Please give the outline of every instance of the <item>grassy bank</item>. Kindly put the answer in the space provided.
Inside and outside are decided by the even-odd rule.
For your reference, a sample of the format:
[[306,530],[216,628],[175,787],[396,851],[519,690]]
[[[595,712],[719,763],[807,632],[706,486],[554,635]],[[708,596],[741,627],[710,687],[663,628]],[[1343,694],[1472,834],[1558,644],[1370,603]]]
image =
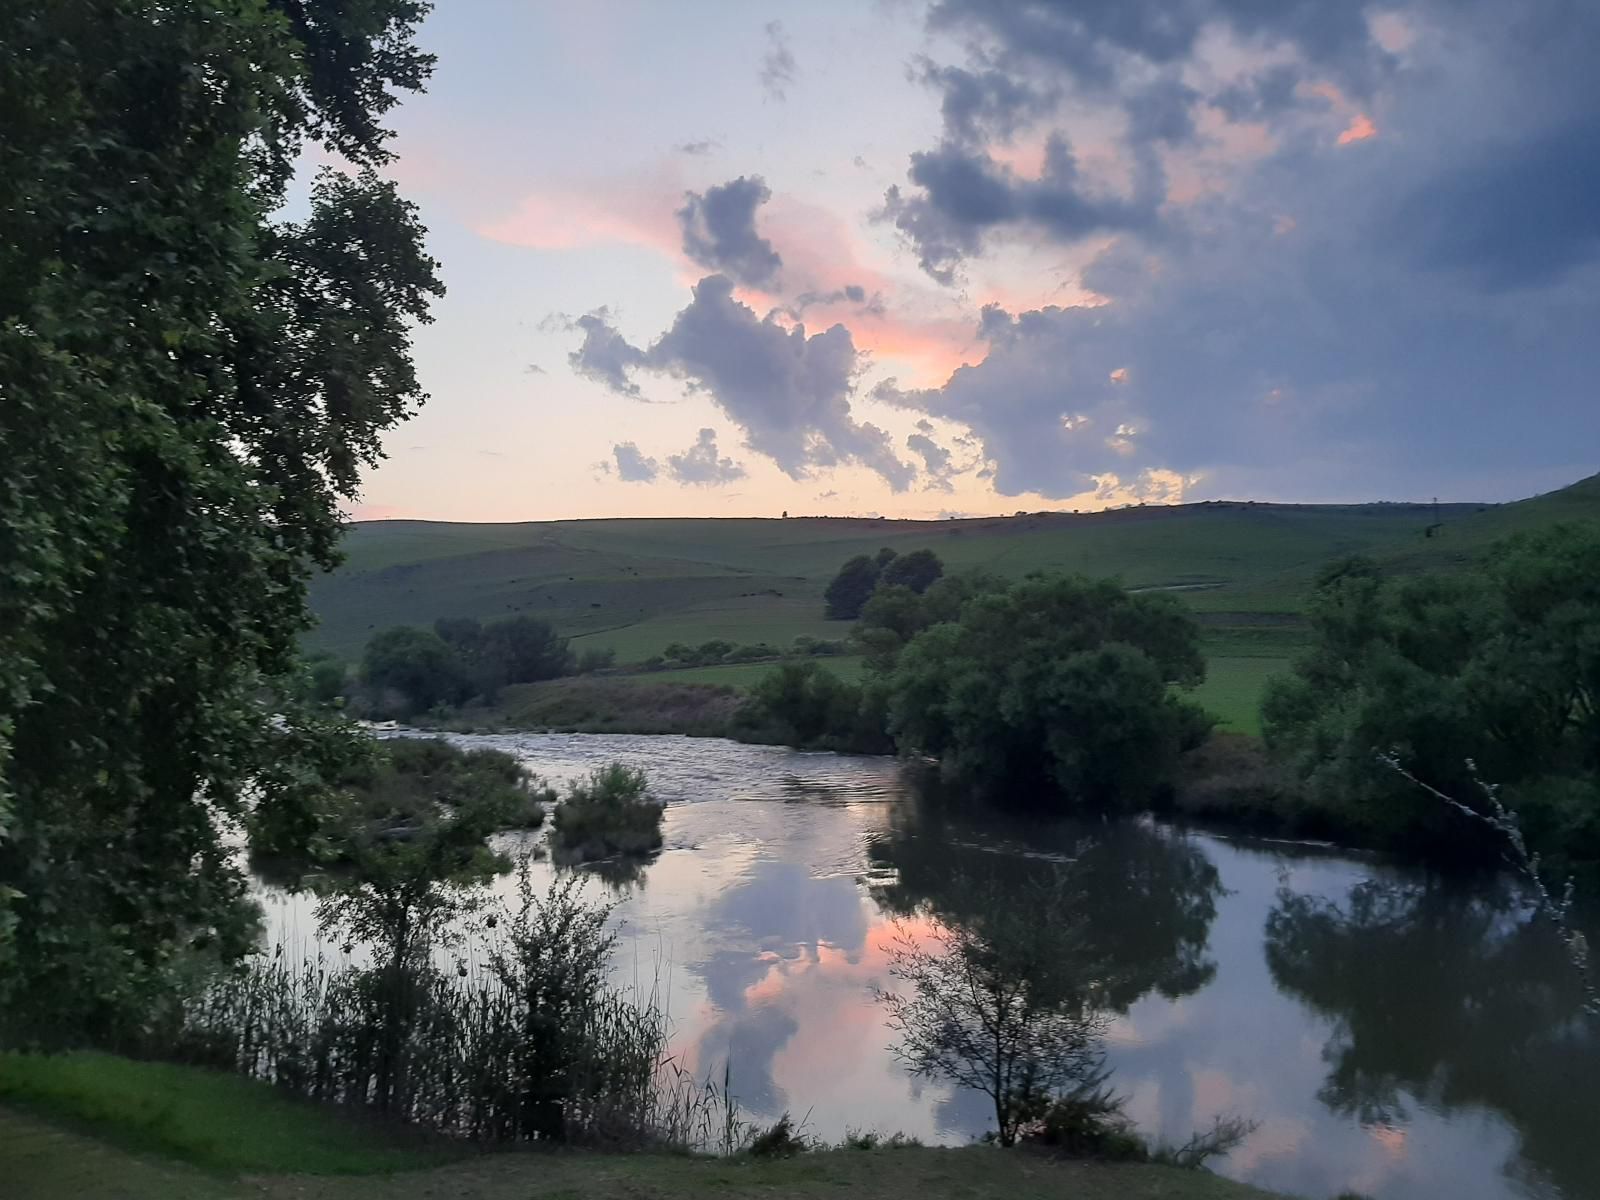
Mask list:
[[421,1200],[446,1196],[480,1200],[547,1200],[624,1195],[639,1200],[676,1200],[709,1195],[780,1198],[847,1195],[875,1200],[923,1200],[946,1197],[1029,1200],[1059,1197],[1092,1200],[1262,1200],[1270,1195],[1205,1173],[1152,1166],[1054,1162],[1027,1152],[976,1147],[956,1150],[921,1148],[821,1151],[781,1160],[571,1152],[458,1153],[449,1161],[435,1149],[405,1148],[394,1133],[290,1100],[270,1088],[195,1068],[160,1066],[93,1054],[44,1059],[0,1055],[0,1192],[10,1200],[260,1200]]

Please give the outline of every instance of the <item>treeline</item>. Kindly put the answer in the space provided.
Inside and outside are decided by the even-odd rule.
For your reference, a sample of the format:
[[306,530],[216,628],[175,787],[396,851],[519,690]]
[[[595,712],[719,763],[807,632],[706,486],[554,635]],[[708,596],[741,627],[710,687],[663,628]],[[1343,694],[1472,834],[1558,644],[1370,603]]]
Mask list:
[[353,676],[341,664],[326,655],[310,662],[310,686],[318,699],[327,702],[343,695],[348,711],[357,716],[400,719],[450,709],[474,700],[492,704],[503,687],[602,670],[614,664],[614,651],[590,648],[576,654],[548,622],[524,615],[486,623],[470,618],[440,618],[431,629],[398,625],[371,637]]

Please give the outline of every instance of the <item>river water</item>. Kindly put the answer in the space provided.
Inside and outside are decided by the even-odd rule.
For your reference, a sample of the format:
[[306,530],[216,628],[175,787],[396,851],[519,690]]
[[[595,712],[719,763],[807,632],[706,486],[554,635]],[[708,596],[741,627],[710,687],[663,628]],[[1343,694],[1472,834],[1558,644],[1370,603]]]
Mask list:
[[[898,922],[915,934],[928,907],[959,920],[953,880],[987,876],[1004,888],[1069,862],[1095,951],[1114,967],[1107,1055],[1128,1114],[1145,1134],[1179,1142],[1221,1112],[1254,1118],[1260,1127],[1215,1170],[1265,1187],[1322,1199],[1347,1188],[1382,1200],[1600,1198],[1600,1024],[1580,1017],[1578,989],[1554,939],[1508,884],[1461,885],[1409,867],[1317,847],[1229,838],[1144,823],[1014,823],[919,799],[895,762],[677,737],[509,734],[453,736],[458,745],[502,748],[558,783],[615,759],[643,768],[667,808],[664,852],[630,878],[592,885],[619,889],[619,982],[656,991],[671,1015],[677,1051],[700,1072],[730,1070],[733,1092],[750,1117],[770,1119],[787,1110],[828,1140],[853,1127],[905,1132],[931,1142],[964,1143],[992,1127],[988,1098],[908,1076],[895,1057],[874,988],[888,982],[886,950]],[[273,935],[303,948],[315,938],[307,898],[268,890]]]

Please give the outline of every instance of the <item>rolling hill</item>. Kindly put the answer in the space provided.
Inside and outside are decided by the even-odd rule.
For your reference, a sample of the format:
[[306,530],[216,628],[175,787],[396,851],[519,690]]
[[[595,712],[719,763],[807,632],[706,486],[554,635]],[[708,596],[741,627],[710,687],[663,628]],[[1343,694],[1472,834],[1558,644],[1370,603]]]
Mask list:
[[319,620],[309,645],[352,659],[373,631],[395,624],[428,624],[440,616],[498,617],[524,613],[546,618],[582,646],[612,646],[622,662],[642,660],[674,640],[786,643],[800,634],[838,637],[842,627],[821,617],[821,592],[844,559],[885,545],[901,550],[933,548],[952,570],[978,568],[1012,576],[1050,569],[1119,577],[1128,587],[1173,589],[1218,639],[1243,644],[1291,639],[1317,566],[1338,555],[1365,552],[1405,572],[1462,566],[1500,536],[1564,519],[1600,519],[1600,475],[1552,493],[1508,505],[1442,505],[1437,537],[1424,536],[1435,515],[1432,506],[1385,503],[1343,506],[1221,502],[1076,514],[1044,513],[1002,518],[931,522],[833,518],[751,519],[634,519],[486,524],[395,521],[356,523],[347,535],[347,563],[314,583],[311,599]]

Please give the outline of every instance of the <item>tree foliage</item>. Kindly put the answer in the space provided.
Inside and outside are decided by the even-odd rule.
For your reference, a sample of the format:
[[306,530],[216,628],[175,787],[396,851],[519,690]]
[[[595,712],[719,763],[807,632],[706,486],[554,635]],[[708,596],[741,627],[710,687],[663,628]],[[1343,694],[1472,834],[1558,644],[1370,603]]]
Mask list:
[[[286,687],[298,635],[307,626],[306,575],[335,561],[341,514],[387,430],[424,400],[409,360],[409,332],[441,289],[414,210],[376,170],[391,158],[381,120],[402,91],[419,89],[432,64],[410,41],[426,5],[409,0],[130,4],[109,0],[66,0],[0,9],[0,202],[7,224],[0,257],[0,615],[0,1006],[44,1013],[61,1036],[94,1037],[142,1006],[173,960],[199,942],[237,953],[250,934],[242,881],[223,834],[250,806],[310,806],[323,794],[316,767],[337,727],[301,713]],[[296,162],[315,149],[342,161],[316,176],[302,221],[279,215]]]
[[1114,582],[1039,577],[1006,591],[976,596],[962,607],[959,619],[918,632],[900,654],[888,684],[890,728],[901,751],[934,755],[948,772],[1015,798],[1040,791],[1094,808],[1137,808],[1147,803],[1167,780],[1178,751],[1199,741],[1208,723],[1198,710],[1170,694],[1169,684],[1194,685],[1204,674],[1194,623],[1167,597],[1129,594]]
[[880,587],[898,586],[907,588],[918,595],[926,592],[943,574],[943,563],[932,550],[922,549],[903,555],[897,555],[882,567],[878,581]]
[[1331,832],[1443,854],[1500,854],[1501,846],[1488,830],[1434,799],[1380,762],[1377,755],[1393,750],[1419,782],[1471,804],[1481,797],[1469,766],[1503,787],[1506,804],[1519,813],[1530,848],[1577,861],[1600,861],[1600,529],[1566,526],[1501,543],[1476,572],[1388,581],[1368,561],[1346,560],[1324,571],[1310,611],[1316,641],[1290,677],[1274,682],[1263,703],[1263,725],[1271,749],[1294,769]]
[[852,620],[858,616],[877,584],[880,566],[870,557],[863,555],[848,560],[825,590],[825,614],[829,620]]

